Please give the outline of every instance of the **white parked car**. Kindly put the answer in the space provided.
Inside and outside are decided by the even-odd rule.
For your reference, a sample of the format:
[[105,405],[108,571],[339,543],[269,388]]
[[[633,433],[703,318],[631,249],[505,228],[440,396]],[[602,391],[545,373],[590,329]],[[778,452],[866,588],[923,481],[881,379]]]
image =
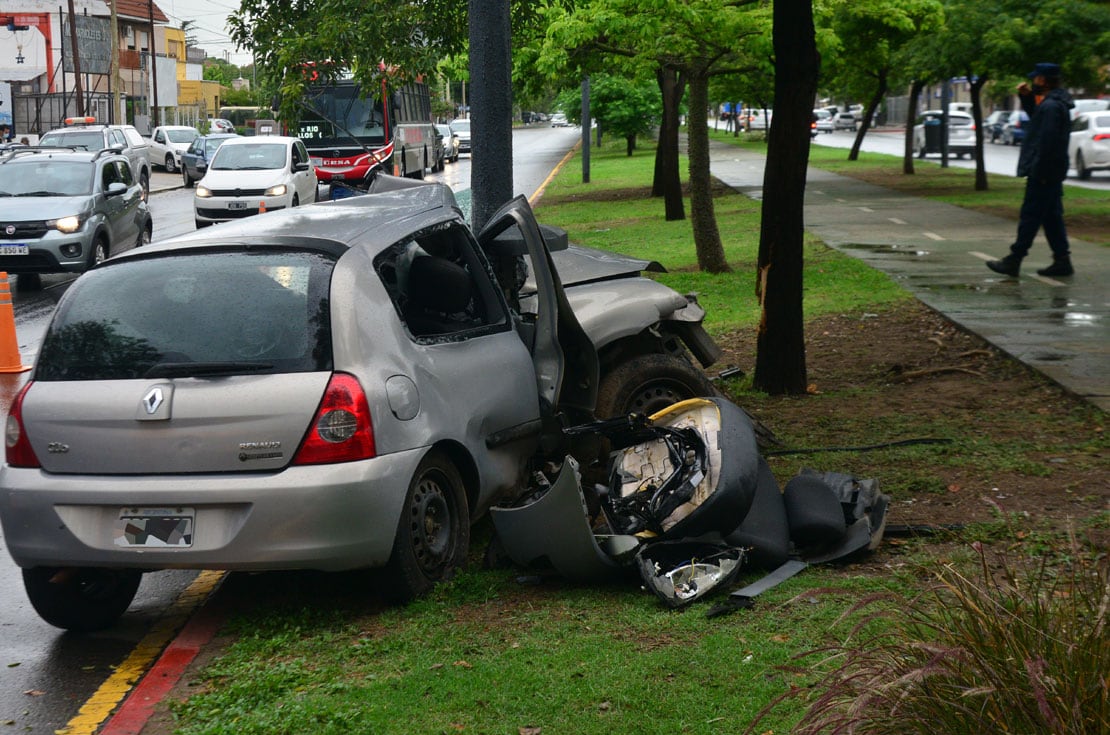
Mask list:
[[222,144],[213,157],[203,180],[196,185],[194,200],[195,220],[198,228],[217,223],[287,208],[316,201],[317,177],[304,144],[299,138],[279,136],[233,138]]
[[773,110],[769,109],[751,109],[744,114],[745,130],[769,130],[773,116]]
[[1069,158],[1080,179],[1088,179],[1093,170],[1110,170],[1110,111],[1082,113],[1076,117],[1072,124],[1069,143]]
[[835,130],[833,116],[827,109],[816,109],[812,111],[816,121],[816,129],[818,132],[831,133]]
[[[941,153],[942,110],[930,110],[922,113],[913,130],[913,146],[918,158],[925,158],[927,154]],[[971,115],[960,112],[948,112],[948,153],[959,159],[964,156],[973,157],[975,150],[975,129],[974,120]]]
[[171,125],[155,127],[151,136],[150,159],[152,165],[163,167],[167,173],[174,173],[180,168],[182,155],[199,135],[199,131],[195,127]]

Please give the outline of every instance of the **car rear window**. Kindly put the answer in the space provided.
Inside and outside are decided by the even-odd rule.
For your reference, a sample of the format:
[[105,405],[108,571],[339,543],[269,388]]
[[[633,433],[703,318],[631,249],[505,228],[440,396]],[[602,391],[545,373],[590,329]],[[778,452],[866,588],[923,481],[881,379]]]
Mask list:
[[97,131],[76,131],[74,132],[48,133],[40,140],[39,145],[44,146],[58,145],[65,146],[78,146],[90,151],[98,151],[105,147],[103,132]]
[[1106,115],[1099,115],[1093,118],[1094,126],[1101,128],[1110,127],[1110,114]]
[[36,365],[35,379],[47,381],[121,379],[326,371],[332,369],[329,287],[334,260],[322,253],[274,249],[266,250],[209,252],[159,256],[120,262],[88,272],[71,287],[61,302],[44,339]]

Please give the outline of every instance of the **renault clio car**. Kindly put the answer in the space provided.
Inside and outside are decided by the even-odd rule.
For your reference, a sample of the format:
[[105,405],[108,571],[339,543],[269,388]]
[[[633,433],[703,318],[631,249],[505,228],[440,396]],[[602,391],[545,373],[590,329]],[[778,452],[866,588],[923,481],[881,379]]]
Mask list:
[[447,186],[379,175],[368,194],[221,225],[114,258],[78,279],[60,299],[27,384],[13,401],[6,430],[6,463],[0,471],[0,520],[7,549],[22,571],[26,593],[40,616],[57,627],[86,631],[109,626],[126,610],[145,571],[180,568],[252,570],[381,568],[383,593],[400,601],[420,594],[465,562],[471,522],[505,494],[517,492],[540,466],[575,449],[563,426],[589,421],[604,401],[616,411],[713,391],[687,355],[711,363],[720,351],[700,326],[704,313],[695,301],[638,274],[648,263],[569,247],[565,232],[538,225],[523,196],[506,204],[474,235]]
[[280,136],[231,138],[222,144],[211,159],[203,181],[195,187],[194,200],[195,223],[198,229],[213,224],[315,202],[317,198],[317,176],[304,144],[299,138]]

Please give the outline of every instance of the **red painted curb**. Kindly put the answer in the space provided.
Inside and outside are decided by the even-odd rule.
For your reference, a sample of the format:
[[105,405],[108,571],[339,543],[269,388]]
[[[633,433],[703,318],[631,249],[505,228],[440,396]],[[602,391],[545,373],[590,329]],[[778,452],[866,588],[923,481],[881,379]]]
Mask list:
[[226,617],[223,606],[218,604],[205,604],[190,620],[162,653],[156,662],[127,697],[119,709],[100,731],[100,735],[139,735],[157,706],[174,687],[203,647],[210,642]]

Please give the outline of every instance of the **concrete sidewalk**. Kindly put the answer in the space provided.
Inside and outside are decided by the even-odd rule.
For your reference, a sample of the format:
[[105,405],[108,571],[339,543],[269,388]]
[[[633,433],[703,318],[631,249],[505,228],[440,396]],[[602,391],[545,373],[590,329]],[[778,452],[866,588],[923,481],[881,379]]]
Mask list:
[[[1005,278],[987,269],[984,261],[1005,256],[1016,232],[1016,222],[918,198],[845,177],[810,168],[806,191],[805,226],[830,246],[887,273],[927,305],[1105,411],[1110,410],[1110,249],[1071,239],[1074,277],[1053,279],[1036,276],[1036,270],[1052,261],[1047,243],[1040,236],[1023,265],[1021,278]],[[764,162],[762,155],[713,141],[711,145],[711,171],[725,184],[753,198],[761,198]]]

